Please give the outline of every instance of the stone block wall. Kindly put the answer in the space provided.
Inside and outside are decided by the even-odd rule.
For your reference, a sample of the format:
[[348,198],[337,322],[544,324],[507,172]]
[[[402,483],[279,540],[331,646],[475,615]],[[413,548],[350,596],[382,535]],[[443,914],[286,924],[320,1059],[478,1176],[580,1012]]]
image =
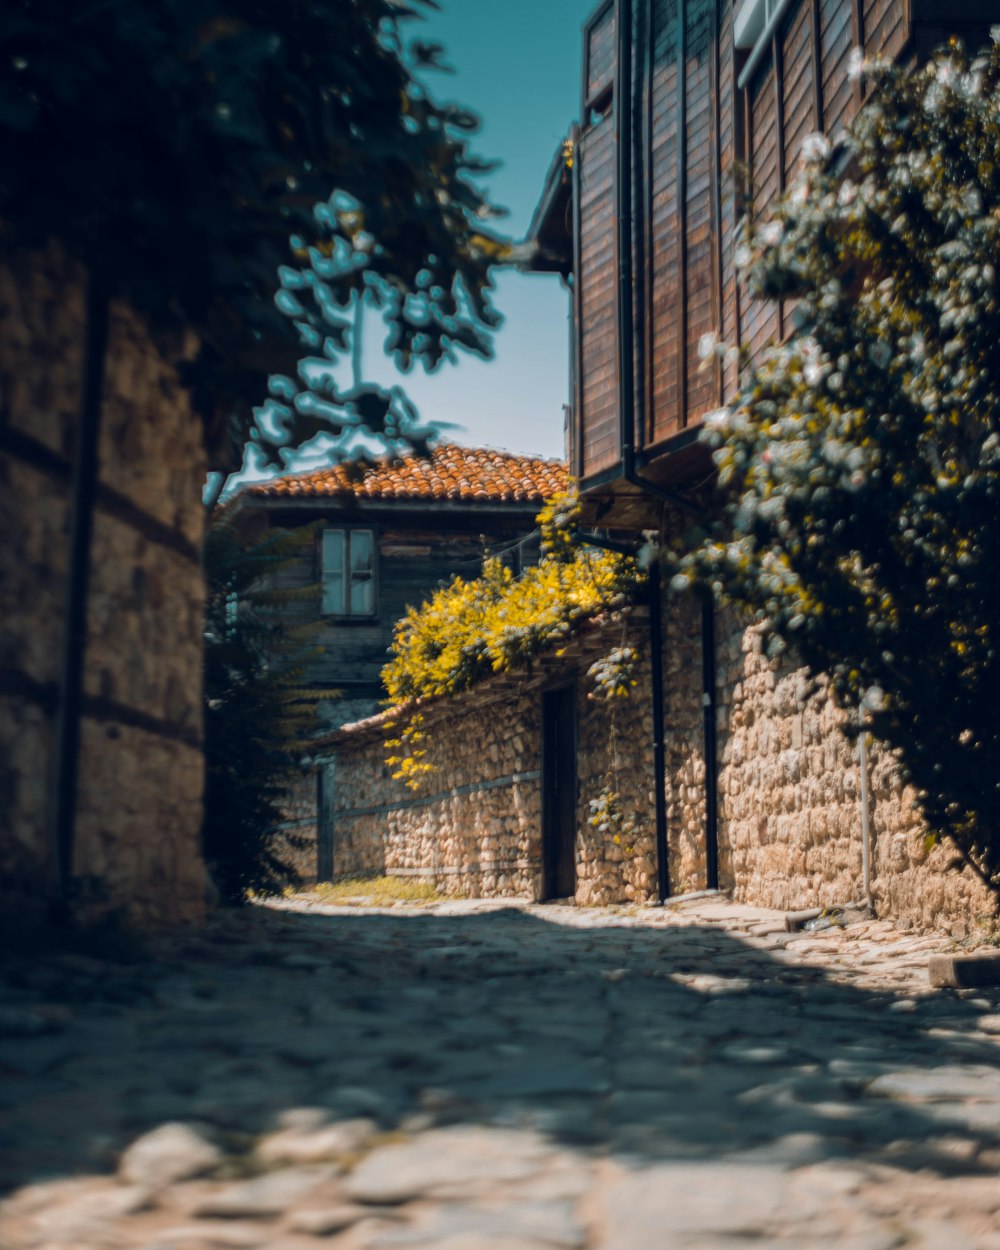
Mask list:
[[[577,853],[577,902],[592,905],[638,902],[655,897],[657,888],[653,770],[653,742],[649,659],[644,624],[632,622],[626,635],[607,631],[602,645],[606,648],[627,643],[639,652],[635,686],[628,698],[607,702],[593,698],[593,683],[587,679],[584,665],[577,684],[579,753],[577,763],[579,787]],[[629,835],[604,832],[593,824],[591,803],[606,784],[618,794],[622,815],[635,826]]]
[[[646,622],[638,613],[623,637],[621,621],[594,633],[561,661],[548,662],[544,675],[491,682],[428,711],[429,755],[438,767],[417,797],[389,777],[382,740],[390,731],[379,719],[343,730],[336,738],[335,873],[382,872],[418,875],[473,895],[538,897],[541,883],[541,701],[544,682],[577,680],[577,901],[582,904],[641,902],[657,896],[651,698]],[[863,897],[860,770],[856,743],[844,731],[845,719],[822,687],[786,661],[767,658],[759,632],[725,611],[715,617],[716,678],[715,697],[719,884],[741,901],[785,910],[842,904]],[[878,913],[906,926],[942,926],[961,936],[990,911],[990,899],[971,874],[950,872],[948,848],[927,849],[919,811],[887,752],[869,751],[872,893]],[[706,775],[701,606],[691,597],[664,598],[663,649],[667,832],[671,893],[680,894],[706,887]],[[632,697],[609,705],[593,699],[586,670],[593,658],[625,640],[638,648],[640,661]],[[617,841],[591,824],[591,802],[611,779],[631,829]],[[612,740],[618,757],[617,776],[610,765]]]
[[318,833],[317,774],[313,767],[304,767],[284,795],[283,805],[283,821],[275,831],[274,849],[279,858],[293,870],[303,884],[314,884],[317,879],[317,849]]
[[[145,926],[197,920],[204,910],[205,878],[199,850],[203,784],[201,707],[203,584],[200,564],[205,466],[202,427],[177,379],[176,364],[195,350],[189,336],[155,344],[142,319],[121,303],[111,308],[104,388],[85,659],[74,876],[96,909],[120,909]],[[0,809],[0,871],[4,894],[41,910],[52,889],[51,834],[54,729],[67,584],[72,477],[84,366],[85,274],[55,250],[41,254],[0,257],[0,524],[6,540],[0,553]]]
[[432,881],[442,892],[457,892],[473,897],[536,897],[541,874],[540,701],[536,691],[516,684],[505,687],[501,704],[477,691],[426,712],[427,757],[435,765],[417,793],[392,778],[383,741],[395,732],[382,716],[341,732],[337,739],[334,814],[334,876],[382,874],[419,877]]
[[[730,612],[719,615],[717,627],[720,879],[739,901],[785,909],[836,905],[863,898],[861,782],[857,741],[844,732],[848,715],[833,704],[823,683],[810,683],[804,672],[784,659],[768,659],[760,633]],[[969,933],[991,908],[987,892],[969,871],[960,874],[947,867],[954,854],[944,845],[928,851],[926,833],[912,790],[904,786],[890,752],[869,746],[869,793],[872,852],[871,887],[877,914],[895,919],[902,927],[943,927],[960,936]]]

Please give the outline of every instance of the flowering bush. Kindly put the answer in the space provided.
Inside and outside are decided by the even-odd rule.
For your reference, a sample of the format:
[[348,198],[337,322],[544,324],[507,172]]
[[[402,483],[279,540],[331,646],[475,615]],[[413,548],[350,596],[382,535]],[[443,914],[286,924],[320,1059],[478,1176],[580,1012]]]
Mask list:
[[708,432],[728,499],[725,518],[678,563],[677,585],[701,578],[725,595],[749,605],[769,623],[776,650],[790,645],[813,673],[826,673],[843,707],[864,706],[872,734],[897,752],[905,777],[914,783],[933,836],[950,836],[964,861],[1000,895],[1000,651],[1000,351],[1000,47],[971,61],[953,46],[916,72],[874,63],[863,67],[873,95],[847,135],[832,145],[819,135],[807,145],[800,179],[747,248],[748,279],[757,296],[795,297],[798,335],[772,348],[744,379],[737,403],[709,418]]
[[[583,619],[625,607],[640,575],[633,558],[582,546],[573,536],[579,512],[574,496],[556,495],[539,515],[544,549],[541,561],[517,577],[497,559],[486,559],[481,576],[471,581],[456,577],[419,608],[411,607],[395,628],[391,660],[381,672],[390,703],[396,704],[457,693],[490,674],[526,664],[541,651],[553,649],[558,656]],[[416,784],[429,769],[412,720],[402,734],[386,743],[392,754],[387,758],[397,777]]]

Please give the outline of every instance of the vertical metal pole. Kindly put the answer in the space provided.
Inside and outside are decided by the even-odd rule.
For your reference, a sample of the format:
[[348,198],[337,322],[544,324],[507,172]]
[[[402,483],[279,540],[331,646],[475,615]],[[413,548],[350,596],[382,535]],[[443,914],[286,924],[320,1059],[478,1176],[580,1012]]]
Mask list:
[[702,601],[702,633],[705,799],[706,879],[706,889],[718,889],[718,775],[717,752],[715,622],[714,602],[709,594]]
[[65,624],[60,662],[59,700],[55,718],[53,776],[54,787],[50,831],[51,869],[54,919],[65,919],[68,909],[74,854],[84,665],[91,564],[94,508],[98,474],[98,449],[109,320],[108,298],[102,282],[91,275],[87,290],[84,368],[71,501],[69,567],[66,588]]
[[859,746],[859,762],[862,834],[862,858],[863,892],[867,904],[872,905],[871,874],[871,835],[870,812],[870,785],[864,712],[863,706],[859,711],[860,732],[858,740]]
[[334,856],[334,807],[335,761],[320,762],[317,773],[317,881],[324,882],[333,880]]
[[618,371],[619,447],[625,478],[633,472],[635,444],[634,395],[634,340],[632,276],[632,160],[634,137],[633,126],[632,71],[632,0],[618,0],[616,40],[615,119],[615,138],[617,147],[615,239],[618,276],[618,294],[616,305],[618,352]]
[[658,898],[661,903],[671,896],[668,847],[665,784],[665,759],[662,648],[662,611],[660,558],[658,552],[648,570],[649,607],[650,669],[652,692],[654,798],[656,859],[657,871]]

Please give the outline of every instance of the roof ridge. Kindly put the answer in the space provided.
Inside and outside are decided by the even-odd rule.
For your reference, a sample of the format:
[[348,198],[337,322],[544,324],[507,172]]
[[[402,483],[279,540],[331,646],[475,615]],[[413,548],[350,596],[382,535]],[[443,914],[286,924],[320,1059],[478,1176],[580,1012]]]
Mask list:
[[456,443],[443,443],[430,449],[430,454],[390,452],[376,458],[363,453],[355,458],[279,475],[244,487],[240,494],[255,496],[327,496],[350,495],[362,498],[414,498],[446,500],[527,501],[546,497],[568,486],[568,470],[564,460],[484,446],[469,447]]

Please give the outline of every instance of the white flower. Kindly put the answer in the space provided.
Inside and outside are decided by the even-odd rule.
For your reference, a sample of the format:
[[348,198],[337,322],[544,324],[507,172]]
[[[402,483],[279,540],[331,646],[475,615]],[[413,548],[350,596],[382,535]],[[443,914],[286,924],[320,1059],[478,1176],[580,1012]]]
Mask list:
[[703,424],[710,429],[716,429],[722,431],[726,431],[729,427],[731,415],[730,409],[723,407],[708,413],[703,419]]
[[752,251],[747,245],[743,244],[736,248],[734,255],[734,260],[735,264],[738,269],[745,269],[752,263]]
[[804,365],[803,370],[803,375],[808,386],[815,387],[821,383],[825,374],[824,366],[819,362],[815,360],[807,360]]
[[885,369],[892,359],[892,352],[890,346],[886,342],[879,340],[870,347],[869,352],[870,358],[877,367],[881,369]]
[[784,233],[784,226],[779,220],[772,220],[763,227],[760,233],[760,237],[763,244],[768,247],[774,247],[781,243]]
[[965,212],[970,216],[977,216],[982,213],[983,205],[982,197],[978,188],[974,186],[970,186],[964,189],[962,196],[962,205]]
[[878,685],[873,685],[864,692],[861,702],[864,709],[870,711],[880,711],[886,706],[886,699],[885,692]]
[[807,135],[803,140],[802,153],[803,160],[809,163],[815,163],[826,159],[831,150],[830,140],[823,134],[814,132]]
[[851,49],[848,60],[847,68],[847,72],[849,79],[854,80],[862,76],[865,69],[865,61],[863,49],[857,46]]
[[718,343],[718,336],[715,330],[702,335],[699,340],[698,347],[698,355],[701,360],[706,360],[715,354]]

